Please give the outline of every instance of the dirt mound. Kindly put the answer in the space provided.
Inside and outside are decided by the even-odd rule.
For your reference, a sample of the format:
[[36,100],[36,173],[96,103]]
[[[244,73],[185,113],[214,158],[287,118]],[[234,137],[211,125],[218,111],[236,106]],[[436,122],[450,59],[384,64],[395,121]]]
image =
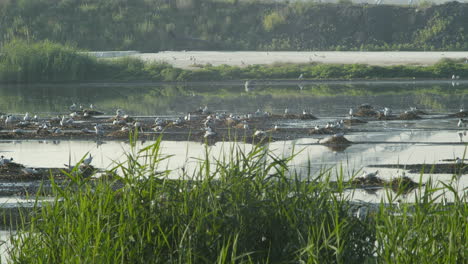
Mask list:
[[378,177],[375,176],[371,177],[358,177],[353,180],[352,183],[357,185],[366,186],[383,186],[385,183],[385,181]]
[[318,118],[316,117],[311,114],[302,114],[298,117],[302,120],[315,120]]
[[371,108],[359,108],[357,112],[356,111],[355,116],[362,117],[377,117],[379,113]]
[[468,111],[460,111],[462,112],[453,113],[455,114],[450,114],[449,117],[453,117],[462,118],[468,117]]
[[359,111],[360,110],[372,110],[373,108],[371,105],[366,103],[367,104],[362,104],[357,107]]
[[108,134],[107,137],[116,138],[124,138],[128,139],[129,137],[129,135],[130,131],[126,131],[118,130],[119,131],[114,131]]
[[308,133],[311,135],[328,135],[335,134],[343,131],[341,130],[343,129],[335,128],[326,128],[324,127],[322,128],[317,129],[313,128],[308,130]]
[[367,123],[367,121],[362,120],[354,118],[352,119],[344,119],[343,122],[344,124],[349,126],[350,125],[355,125]]
[[377,118],[380,120],[396,120],[397,118],[397,117],[393,115],[389,115],[385,116],[384,113],[380,112],[379,111]]
[[369,165],[369,167],[391,168],[404,169],[409,171],[409,173],[420,173],[425,172],[423,173],[440,174],[457,174],[459,175],[468,173],[468,166],[463,163],[459,164],[449,163],[444,163],[442,164],[389,164]]
[[348,140],[343,136],[332,136],[334,137],[327,138],[323,143],[323,144],[332,145],[337,145],[341,144],[345,145],[352,144],[352,142]]
[[410,111],[412,112],[407,112],[400,114],[400,117],[399,115],[398,119],[403,120],[414,120],[421,119],[421,117],[416,114],[417,113]]
[[394,178],[390,183],[391,187],[393,191],[398,192],[408,193],[408,192],[413,190],[419,186],[419,184],[415,182],[411,179],[409,177],[403,176],[402,177]]

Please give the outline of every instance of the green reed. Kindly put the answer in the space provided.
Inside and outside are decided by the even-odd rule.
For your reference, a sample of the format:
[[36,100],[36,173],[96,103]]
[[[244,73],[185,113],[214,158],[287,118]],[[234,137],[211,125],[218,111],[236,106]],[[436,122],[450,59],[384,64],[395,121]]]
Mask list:
[[[350,187],[345,181],[342,170],[324,171],[318,176],[297,174],[288,164],[293,157],[276,157],[264,146],[254,146],[249,152],[235,146],[230,146],[231,155],[221,156],[213,161],[207,146],[205,158],[199,160],[194,173],[181,169],[176,180],[169,178],[170,173],[160,162],[171,157],[161,155],[161,138],[138,152],[134,140],[125,162],[117,165],[104,177],[93,181],[83,178],[75,171],[69,173],[69,184],[60,186],[52,180],[54,201],[37,206],[11,238],[10,259],[12,263],[390,263],[461,263],[467,260],[467,234],[466,224],[468,213],[465,195],[458,196],[456,181],[437,188],[432,182],[420,186],[414,203],[396,206],[396,200],[405,198],[400,194],[387,193],[390,204],[382,202],[379,207],[358,218],[351,213],[355,204],[350,201],[350,193],[344,190]],[[455,197],[453,204],[443,206],[436,202],[441,190]],[[331,183],[330,178],[336,174],[337,183]],[[118,176],[113,171],[117,168],[121,171]]]

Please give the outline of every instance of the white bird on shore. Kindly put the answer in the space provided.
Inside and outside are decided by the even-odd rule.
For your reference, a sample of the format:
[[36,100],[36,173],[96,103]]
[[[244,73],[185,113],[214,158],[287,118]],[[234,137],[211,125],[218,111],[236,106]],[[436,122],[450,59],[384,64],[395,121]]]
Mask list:
[[164,121],[160,118],[158,116],[155,120],[155,124],[158,126],[163,126],[164,125]]
[[298,80],[303,80],[304,76],[303,77],[303,73],[301,73],[298,78]]
[[2,165],[6,164],[11,163],[13,162],[13,158],[11,157],[10,159],[6,159],[2,154],[0,157],[0,165]]
[[256,130],[254,134],[254,137],[264,137],[266,134],[264,131],[260,130]]
[[125,123],[125,121],[124,120],[120,120],[114,119],[112,123],[114,125],[126,124]]
[[161,126],[157,126],[152,129],[152,130],[156,132],[159,132],[163,130],[163,127]]
[[97,134],[97,136],[101,136],[105,133],[104,132],[103,128],[101,124],[95,124],[94,128],[96,136]]
[[342,132],[340,132],[335,134],[332,136],[336,138],[339,137],[343,137],[344,135],[344,133]]
[[392,113],[391,109],[386,107],[384,109],[384,116],[386,116],[386,117],[391,115]]
[[30,121],[31,119],[30,114],[29,116],[29,112],[26,112],[25,116],[23,118],[24,121]]
[[8,115],[5,120],[5,125],[9,126],[8,125],[13,123],[14,121],[14,117],[12,115]]
[[378,170],[372,173],[368,173],[364,171],[363,174],[363,178],[369,179],[377,177],[378,171]]
[[244,84],[245,91],[248,92],[251,90],[250,82],[247,80]]
[[117,109],[116,112],[116,119],[118,117],[122,117],[124,115],[124,111],[121,109]]
[[89,157],[83,160],[83,164],[86,165],[90,165],[91,161],[92,163],[93,158],[91,154],[89,154]]
[[74,102],[69,108],[69,110],[74,111],[76,110],[77,106]]
[[177,118],[174,122],[175,125],[179,125],[183,123],[181,118],[179,118],[181,117]]
[[216,131],[215,133],[210,127],[207,128],[210,128],[209,130],[205,131],[204,138],[214,137],[216,135]]
[[63,131],[59,128],[55,127],[55,129],[54,127],[52,133],[55,134],[61,134],[62,132]]
[[456,164],[462,164],[463,162],[463,160],[458,157],[456,157],[456,161],[455,159]]
[[356,213],[356,217],[360,220],[363,221],[367,218],[368,212],[369,211],[367,207],[363,206],[362,206],[360,207],[359,207]]
[[257,116],[257,117],[263,114],[262,113],[260,110],[261,109],[257,109],[256,113],[255,111],[255,116]]
[[63,126],[71,124],[73,124],[74,120],[72,118],[68,119],[65,118],[65,116],[62,116],[62,119],[60,121],[60,125]]
[[21,170],[24,174],[37,174],[40,172],[37,169],[29,167],[26,167]]
[[209,111],[207,106],[205,106],[202,111],[202,114],[209,114]]
[[143,132],[143,130],[141,122],[135,121],[133,124],[134,128],[141,132]]
[[350,118],[354,117],[353,116],[353,108],[350,108],[349,113]]
[[460,127],[464,126],[464,120],[460,118],[458,122],[457,126]]
[[285,108],[284,113],[286,116],[289,112],[289,109],[287,108]]

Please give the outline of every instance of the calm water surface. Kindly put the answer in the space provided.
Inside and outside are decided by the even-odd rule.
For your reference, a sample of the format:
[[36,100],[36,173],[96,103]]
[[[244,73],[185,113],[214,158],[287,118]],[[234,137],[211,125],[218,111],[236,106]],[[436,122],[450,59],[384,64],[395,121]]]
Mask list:
[[[450,159],[463,156],[465,146],[459,142],[468,140],[467,136],[459,137],[456,119],[441,118],[446,114],[456,112],[465,105],[468,94],[468,83],[436,82],[341,82],[319,83],[274,83],[253,81],[253,86],[247,91],[242,83],[212,83],[176,85],[136,84],[119,84],[33,85],[26,86],[8,85],[0,86],[0,112],[19,114],[27,112],[45,116],[66,112],[72,103],[82,104],[86,107],[92,103],[100,110],[111,116],[118,107],[135,116],[162,116],[177,117],[206,105],[213,111],[225,111],[229,113],[249,113],[259,109],[281,114],[287,106],[290,112],[301,112],[305,108],[320,119],[312,121],[287,121],[278,123],[278,127],[311,127],[344,118],[350,108],[363,103],[370,103],[378,109],[389,106],[396,113],[415,107],[427,111],[430,119],[414,121],[378,121],[355,127],[358,131],[345,136],[350,140],[363,143],[350,146],[346,150],[338,152],[317,144],[317,137],[273,143],[268,146],[277,155],[288,155],[300,151],[292,163],[295,169],[304,175],[317,173],[327,168],[343,167],[346,175],[351,176],[362,170],[373,171],[368,165],[393,163],[408,164],[420,163],[433,164],[443,159]],[[105,142],[101,145],[91,141],[30,141],[0,141],[0,150],[4,155],[13,157],[17,162],[34,167],[62,167],[69,163],[73,164],[89,152],[94,156],[93,165],[105,169],[125,160],[125,155],[131,148],[126,142]],[[180,168],[195,170],[196,160],[204,156],[206,149],[202,143],[163,141],[163,154],[174,156],[159,166],[175,170],[172,177],[177,177]],[[212,157],[217,158],[229,154],[232,143],[218,143],[208,148]],[[386,169],[380,169],[380,176],[391,179],[402,172]],[[450,175],[433,175],[437,179],[447,180]],[[381,196],[363,196],[359,198],[378,200]],[[139,148],[152,143],[138,143]],[[252,146],[242,144],[242,148],[247,150]],[[409,175],[418,180],[419,175]],[[466,180],[462,178],[462,182],[466,186]]]

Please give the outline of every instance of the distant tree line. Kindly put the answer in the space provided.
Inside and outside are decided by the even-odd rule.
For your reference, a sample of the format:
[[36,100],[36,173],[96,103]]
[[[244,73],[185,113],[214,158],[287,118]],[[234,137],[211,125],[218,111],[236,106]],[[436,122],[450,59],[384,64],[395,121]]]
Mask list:
[[0,0],[0,44],[18,38],[37,41],[48,40],[90,50],[137,50],[147,52],[154,52],[164,50],[367,50],[468,50],[468,4],[452,2],[441,5],[417,7],[380,5],[358,5],[349,3],[333,4],[320,4],[309,2],[279,2],[219,0],[8,0]]

